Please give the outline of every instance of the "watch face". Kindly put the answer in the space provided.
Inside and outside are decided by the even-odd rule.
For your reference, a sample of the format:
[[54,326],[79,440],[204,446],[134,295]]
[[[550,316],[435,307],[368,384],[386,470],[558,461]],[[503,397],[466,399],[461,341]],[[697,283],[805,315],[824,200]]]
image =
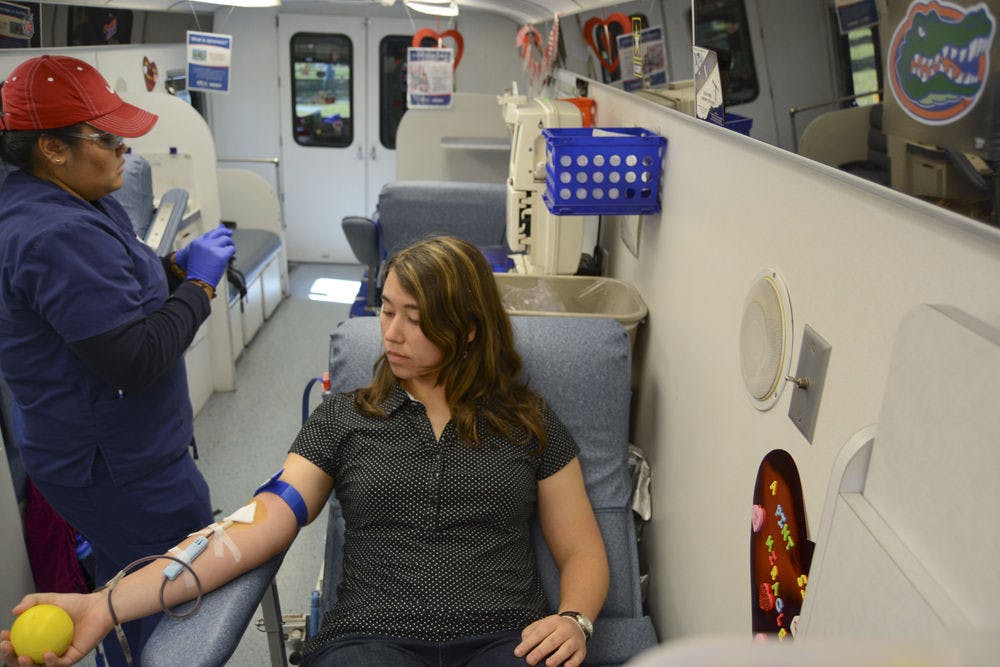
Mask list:
[[586,638],[589,639],[593,632],[593,624],[587,616],[579,612],[571,611],[567,611],[560,614],[574,619],[584,633]]

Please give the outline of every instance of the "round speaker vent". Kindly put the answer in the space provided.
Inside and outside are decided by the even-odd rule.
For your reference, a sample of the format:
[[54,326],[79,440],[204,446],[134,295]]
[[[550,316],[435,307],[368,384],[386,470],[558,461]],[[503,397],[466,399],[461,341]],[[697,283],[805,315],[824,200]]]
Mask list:
[[756,279],[747,296],[744,307],[740,333],[741,368],[745,387],[751,400],[760,411],[770,409],[778,399],[785,384],[784,378],[789,373],[792,333],[791,306],[787,291],[780,277],[774,271],[763,271]]

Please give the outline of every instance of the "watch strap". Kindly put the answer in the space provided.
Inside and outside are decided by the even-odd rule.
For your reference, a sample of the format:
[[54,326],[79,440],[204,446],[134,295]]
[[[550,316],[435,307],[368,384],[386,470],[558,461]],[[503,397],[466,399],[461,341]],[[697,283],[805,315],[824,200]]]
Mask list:
[[559,613],[558,615],[570,618],[576,622],[585,636],[585,640],[589,640],[593,632],[593,624],[586,615],[576,611],[567,610]]

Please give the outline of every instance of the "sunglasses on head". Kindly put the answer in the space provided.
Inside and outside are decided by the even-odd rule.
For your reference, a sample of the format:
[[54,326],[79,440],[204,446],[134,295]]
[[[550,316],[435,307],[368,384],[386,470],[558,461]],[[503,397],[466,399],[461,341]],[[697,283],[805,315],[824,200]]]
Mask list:
[[64,133],[64,136],[73,137],[93,141],[99,144],[100,146],[109,150],[116,150],[122,146],[126,141],[123,137],[107,132],[102,131],[91,133]]

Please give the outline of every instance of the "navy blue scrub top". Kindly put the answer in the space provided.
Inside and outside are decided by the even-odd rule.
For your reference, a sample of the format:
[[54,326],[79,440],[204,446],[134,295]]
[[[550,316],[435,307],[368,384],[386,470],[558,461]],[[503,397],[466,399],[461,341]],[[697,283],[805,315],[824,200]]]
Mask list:
[[10,174],[0,189],[0,367],[14,397],[14,423],[25,467],[32,477],[68,486],[88,485],[94,458],[99,449],[118,486],[147,475],[152,469],[180,456],[193,438],[193,419],[183,358],[145,390],[124,394],[91,373],[67,346],[109,331],[161,309],[169,294],[161,260],[136,236],[127,213],[111,196],[89,203],[48,182],[20,170]]

